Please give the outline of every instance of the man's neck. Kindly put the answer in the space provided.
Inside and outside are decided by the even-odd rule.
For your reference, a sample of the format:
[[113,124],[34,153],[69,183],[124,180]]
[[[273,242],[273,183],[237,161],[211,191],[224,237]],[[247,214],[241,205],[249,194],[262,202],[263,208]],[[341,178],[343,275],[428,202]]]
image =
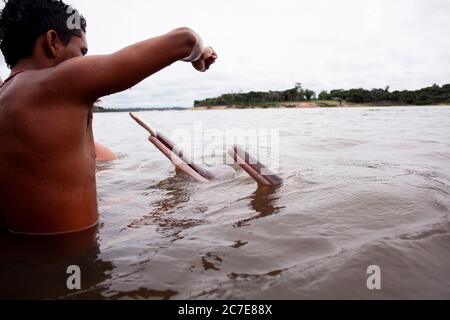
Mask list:
[[18,62],[11,70],[11,74],[19,71],[34,70],[39,70],[48,68],[53,66],[55,65],[51,61],[38,59],[34,58],[26,58],[28,59],[23,59]]

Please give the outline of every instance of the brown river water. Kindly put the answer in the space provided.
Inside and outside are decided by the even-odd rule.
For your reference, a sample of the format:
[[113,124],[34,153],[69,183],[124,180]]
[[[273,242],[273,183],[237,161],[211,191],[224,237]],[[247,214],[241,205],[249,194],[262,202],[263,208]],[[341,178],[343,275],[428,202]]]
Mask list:
[[[450,107],[431,107],[353,108],[331,109],[292,109],[146,112],[140,114],[144,119],[191,151],[199,162],[220,162],[230,141],[217,139],[207,145],[213,152],[201,155],[202,146],[194,136],[191,143],[180,141],[202,125],[204,132],[222,132],[233,129],[275,130],[278,141],[270,146],[255,144],[250,138],[247,146],[264,162],[269,164],[286,182],[279,188],[260,188],[241,170],[232,178],[205,184],[190,181],[175,172],[174,167],[147,140],[147,134],[124,113],[95,115],[95,137],[119,153],[121,159],[113,163],[99,163],[97,177],[101,223],[98,229],[72,235],[44,238],[33,238],[0,233],[0,298],[137,299],[383,299],[450,298]],[[69,291],[66,286],[66,268],[74,264],[81,268],[82,290]],[[366,269],[372,265],[380,266],[381,274],[381,290],[368,290]]]

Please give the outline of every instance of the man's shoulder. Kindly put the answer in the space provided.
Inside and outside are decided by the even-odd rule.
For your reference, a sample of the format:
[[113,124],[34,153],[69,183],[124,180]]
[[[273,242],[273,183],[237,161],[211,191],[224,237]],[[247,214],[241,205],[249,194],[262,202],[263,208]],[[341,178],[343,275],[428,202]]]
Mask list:
[[10,81],[10,83],[6,83],[0,92],[0,101],[3,99],[8,99],[12,104],[16,101],[23,101],[38,102],[42,100],[47,100],[49,101],[58,97],[60,93],[60,89],[63,84],[53,83],[48,80],[53,68],[45,68],[47,69],[35,70],[27,70],[19,74]]

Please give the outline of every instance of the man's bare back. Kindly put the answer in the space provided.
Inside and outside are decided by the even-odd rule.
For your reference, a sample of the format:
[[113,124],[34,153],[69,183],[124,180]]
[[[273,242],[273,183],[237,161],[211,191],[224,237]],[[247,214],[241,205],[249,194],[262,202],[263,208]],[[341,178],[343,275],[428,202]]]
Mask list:
[[[179,28],[161,36],[139,42],[110,55],[82,57],[87,53],[87,44],[85,36],[85,27],[75,31],[65,30],[66,24],[58,25],[67,12],[66,5],[59,1],[49,2],[43,0],[9,0],[0,16],[0,32],[3,36],[1,43],[6,62],[11,68],[12,73],[0,90],[0,215],[0,219],[11,232],[33,234],[53,234],[74,232],[89,228],[97,224],[98,218],[95,170],[96,155],[92,129],[92,107],[94,102],[101,97],[128,89],[151,75],[180,60],[191,62],[196,70],[205,72],[218,56],[211,48],[204,48],[200,37],[189,28]],[[23,53],[24,43],[18,43],[17,31],[29,25],[30,21],[22,21],[24,16],[17,16],[16,10],[39,10],[35,15],[38,20],[47,17],[49,25],[54,24],[56,29],[43,29],[41,35],[35,40],[31,54]],[[55,19],[46,15],[46,9],[61,15]],[[24,34],[25,39],[30,35]]]
[[77,231],[91,227],[98,222],[95,173],[95,152],[92,128],[92,108],[87,105],[79,105],[73,102],[60,100],[53,101],[54,92],[43,84],[42,80],[48,70],[22,72],[5,85],[0,91],[0,163],[0,197],[1,209],[7,216],[7,227],[12,231],[41,234]]

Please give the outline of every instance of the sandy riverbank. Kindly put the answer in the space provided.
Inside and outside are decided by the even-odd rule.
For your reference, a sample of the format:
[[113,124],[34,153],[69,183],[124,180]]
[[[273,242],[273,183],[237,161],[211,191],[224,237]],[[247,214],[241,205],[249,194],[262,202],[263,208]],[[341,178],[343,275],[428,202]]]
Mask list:
[[317,102],[288,102],[284,103],[262,104],[257,104],[249,106],[228,105],[214,106],[206,106],[196,107],[191,110],[197,111],[204,110],[215,110],[238,109],[269,109],[273,108],[284,109],[298,109],[321,108],[326,108],[347,107],[351,106],[347,104],[339,104],[339,102],[333,101],[319,101]]

